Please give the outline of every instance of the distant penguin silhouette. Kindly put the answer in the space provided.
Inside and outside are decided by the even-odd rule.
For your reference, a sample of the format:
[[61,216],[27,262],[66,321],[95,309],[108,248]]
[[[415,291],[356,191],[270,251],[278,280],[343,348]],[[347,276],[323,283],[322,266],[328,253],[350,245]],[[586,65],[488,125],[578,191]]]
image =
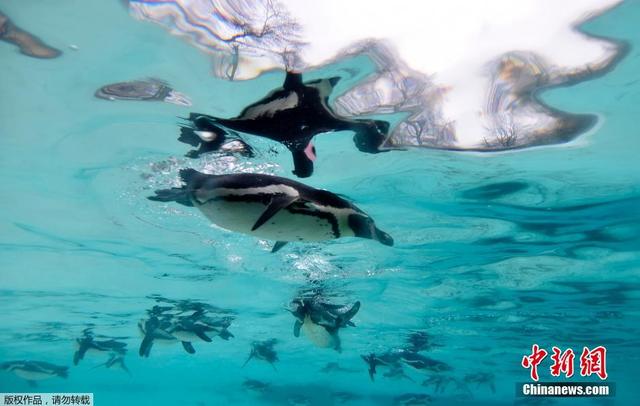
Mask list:
[[74,354],[73,361],[74,365],[78,365],[79,361],[83,359],[85,355],[88,351],[105,352],[113,354],[122,355],[126,354],[126,343],[118,341],[114,339],[102,340],[96,340],[93,333],[90,328],[83,330],[83,337],[76,339],[78,348]]
[[314,188],[289,179],[269,175],[248,173],[225,175],[207,175],[191,169],[180,170],[180,177],[186,185],[182,187],[156,191],[156,195],[148,199],[165,202],[174,201],[187,206],[195,206],[214,223],[225,229],[243,233],[270,240],[277,241],[273,251],[280,249],[287,241],[320,241],[348,236],[352,236],[376,240],[385,245],[392,246],[394,241],[391,236],[377,228],[372,218],[353,204],[331,192]]
[[36,386],[36,381],[47,379],[53,377],[58,377],[67,378],[68,374],[68,367],[55,365],[47,362],[21,360],[19,361],[11,361],[0,363],[0,370],[5,370],[13,373],[17,376],[26,380],[30,386]]
[[[349,119],[340,117],[328,106],[328,98],[340,78],[334,77],[303,82],[301,73],[287,72],[283,86],[274,90],[264,98],[246,107],[237,117],[226,119],[198,113],[191,113],[188,119],[191,130],[205,142],[209,139],[215,140],[225,133],[224,128],[268,138],[283,144],[291,151],[295,168],[293,173],[299,177],[310,177],[313,172],[313,163],[316,158],[315,148],[312,143],[313,136],[321,133],[348,130],[355,132],[354,141],[359,150],[369,153],[381,152],[380,147],[386,138],[389,130],[389,123],[385,121],[364,119]],[[183,134],[181,138],[191,138]]]
[[254,341],[252,344],[252,348],[250,354],[245,362],[242,367],[246,366],[249,361],[254,358],[267,362],[276,370],[274,363],[278,361],[278,357],[277,353],[274,348],[274,347],[277,342],[276,338],[263,341]]

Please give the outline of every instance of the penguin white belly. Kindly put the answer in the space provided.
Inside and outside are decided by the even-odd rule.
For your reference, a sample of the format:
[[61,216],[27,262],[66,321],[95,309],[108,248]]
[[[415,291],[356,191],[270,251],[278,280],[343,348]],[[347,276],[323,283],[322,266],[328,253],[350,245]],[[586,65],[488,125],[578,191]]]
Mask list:
[[323,348],[335,348],[337,344],[335,336],[329,333],[323,326],[313,323],[309,316],[306,316],[302,325],[302,329],[306,337],[313,343],[317,346]]
[[194,333],[190,331],[179,330],[171,332],[172,336],[179,340],[180,341],[192,342],[201,341],[201,339]]
[[13,372],[19,377],[29,381],[42,380],[52,378],[53,375],[48,373],[36,371],[32,371],[19,369],[15,369]]
[[257,202],[251,202],[216,200],[211,200],[204,205],[198,206],[205,216],[216,225],[225,229],[255,236],[261,238],[276,241],[321,241],[336,238],[332,225],[328,219],[316,216],[290,212],[286,209],[281,210],[255,231],[250,231],[266,208],[264,204]]

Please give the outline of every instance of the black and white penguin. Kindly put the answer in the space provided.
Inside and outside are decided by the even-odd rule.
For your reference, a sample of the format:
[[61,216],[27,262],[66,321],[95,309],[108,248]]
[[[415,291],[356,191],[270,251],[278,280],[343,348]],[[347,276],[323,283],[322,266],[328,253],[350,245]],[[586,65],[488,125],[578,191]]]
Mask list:
[[315,148],[312,143],[313,136],[322,133],[347,130],[355,132],[354,141],[358,149],[364,152],[373,153],[381,152],[380,148],[387,137],[389,129],[389,123],[385,121],[365,119],[349,119],[338,116],[328,105],[328,98],[340,78],[334,77],[303,82],[301,73],[287,72],[283,86],[274,90],[264,98],[246,107],[237,117],[225,119],[203,114],[191,113],[188,119],[190,123],[189,128],[205,142],[211,139],[215,142],[226,129],[265,137],[281,143],[291,151],[295,167],[293,173],[299,177],[310,177],[313,172],[313,163],[316,158]]
[[15,375],[28,381],[31,386],[35,386],[37,381],[57,377],[67,378],[68,374],[68,367],[64,366],[60,366],[45,362],[20,360],[21,361],[9,361],[0,363],[0,370],[5,370],[14,373]]
[[280,249],[288,241],[320,241],[351,236],[376,240],[385,245],[392,246],[393,240],[391,236],[377,228],[372,218],[353,204],[331,192],[314,188],[285,178],[262,174],[207,175],[192,169],[180,170],[180,177],[186,185],[182,187],[155,191],[156,195],[149,197],[150,200],[166,202],[173,201],[188,206],[196,206],[212,222],[225,229],[255,236],[259,238],[277,241],[273,251]]
[[301,329],[307,338],[317,346],[321,348],[331,348],[341,353],[341,341],[338,333],[339,329],[348,326],[355,326],[351,320],[359,310],[360,306],[359,300],[350,306],[333,305],[324,301],[319,297],[314,297],[310,298],[299,298],[293,301],[291,312],[296,318],[294,326],[294,336],[299,338]]
[[274,348],[274,347],[277,342],[276,338],[263,341],[254,341],[252,344],[252,348],[250,353],[247,359],[244,363],[242,367],[246,366],[249,361],[254,358],[267,362],[276,370],[274,363],[278,361],[278,357],[277,353]]
[[81,338],[76,339],[78,346],[78,348],[74,355],[73,361],[74,365],[78,365],[79,361],[83,359],[86,353],[90,351],[105,352],[114,354],[123,355],[126,353],[126,343],[118,341],[114,339],[100,340],[96,340],[95,337],[90,328],[84,330]]

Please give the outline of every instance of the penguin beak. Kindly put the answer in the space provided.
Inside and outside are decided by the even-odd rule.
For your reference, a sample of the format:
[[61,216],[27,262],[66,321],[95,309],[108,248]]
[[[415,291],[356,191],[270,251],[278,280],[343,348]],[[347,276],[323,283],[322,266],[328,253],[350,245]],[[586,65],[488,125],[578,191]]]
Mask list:
[[392,246],[394,245],[394,241],[392,237],[388,234],[376,228],[375,233],[375,239],[381,243],[388,246]]

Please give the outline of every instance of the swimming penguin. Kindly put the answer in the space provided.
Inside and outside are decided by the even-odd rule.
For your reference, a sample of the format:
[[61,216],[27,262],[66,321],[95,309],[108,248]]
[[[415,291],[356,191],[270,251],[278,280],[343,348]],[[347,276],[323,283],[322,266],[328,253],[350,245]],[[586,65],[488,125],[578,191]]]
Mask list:
[[150,200],[165,202],[173,201],[188,206],[194,206],[200,209],[212,222],[225,229],[255,236],[259,238],[277,241],[273,253],[290,241],[320,241],[350,236],[376,240],[385,245],[392,246],[393,240],[391,236],[377,228],[372,218],[353,204],[331,192],[314,188],[285,178],[262,174],[207,175],[192,169],[182,169],[179,176],[186,185],[182,187],[156,191]]
[[35,386],[36,385],[35,381],[47,379],[54,377],[58,377],[67,378],[68,374],[68,367],[64,366],[59,366],[45,362],[37,361],[28,361],[22,360],[20,361],[11,361],[0,363],[0,369],[3,370],[14,373],[15,375],[28,381],[31,386]]
[[103,86],[94,93],[95,97],[108,100],[130,100],[153,101],[163,101],[184,106],[191,106],[191,101],[188,96],[172,89],[168,83],[162,80],[153,78],[149,79],[115,83]]
[[316,346],[323,348],[332,348],[341,353],[341,341],[338,333],[339,329],[348,326],[355,326],[351,320],[359,310],[360,306],[359,300],[351,306],[340,306],[334,305],[324,302],[317,296],[312,298],[300,298],[293,301],[293,310],[290,310],[296,319],[294,326],[294,336],[299,337],[301,329]]
[[78,348],[74,355],[73,361],[74,365],[78,365],[79,361],[83,359],[85,355],[88,351],[93,351],[106,352],[124,355],[126,352],[126,348],[127,344],[113,339],[105,340],[95,340],[94,336],[90,329],[84,329],[82,337],[76,340],[78,344]]
[[268,138],[281,143],[292,152],[295,170],[292,172],[299,177],[310,177],[313,172],[313,163],[316,158],[315,148],[312,143],[313,136],[322,133],[347,130],[355,132],[354,141],[358,149],[364,152],[373,153],[381,152],[380,148],[387,136],[389,129],[389,123],[381,120],[351,119],[342,118],[335,114],[328,104],[328,98],[340,78],[334,77],[303,82],[301,73],[287,72],[283,86],[274,90],[264,98],[246,107],[237,117],[225,119],[198,113],[191,113],[188,120],[198,136],[205,142],[209,138],[224,132],[224,128]]
[[244,367],[251,359],[255,358],[267,362],[276,370],[274,363],[279,360],[276,352],[273,346],[277,343],[277,339],[270,339],[265,341],[254,341],[252,344],[252,348],[250,353],[247,359],[244,363],[242,367]]

